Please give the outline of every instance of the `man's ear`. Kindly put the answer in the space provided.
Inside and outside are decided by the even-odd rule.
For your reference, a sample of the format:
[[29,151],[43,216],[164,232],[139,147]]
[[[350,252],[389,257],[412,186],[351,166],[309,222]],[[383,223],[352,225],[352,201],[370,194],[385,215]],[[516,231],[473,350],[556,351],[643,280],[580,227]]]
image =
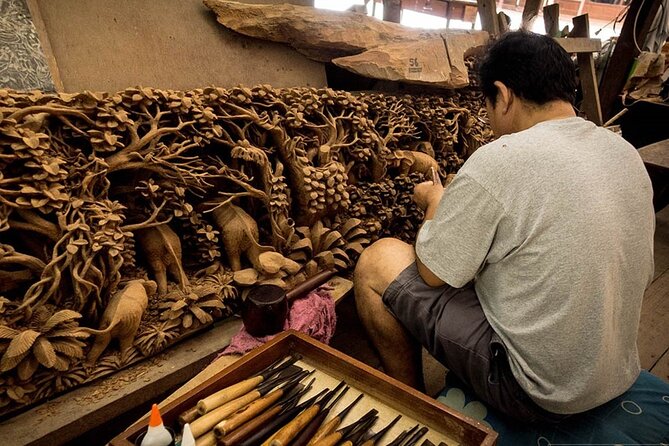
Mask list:
[[503,83],[500,81],[495,81],[494,84],[497,89],[497,94],[495,107],[501,107],[502,113],[507,113],[509,110],[515,98],[515,96],[511,90]]

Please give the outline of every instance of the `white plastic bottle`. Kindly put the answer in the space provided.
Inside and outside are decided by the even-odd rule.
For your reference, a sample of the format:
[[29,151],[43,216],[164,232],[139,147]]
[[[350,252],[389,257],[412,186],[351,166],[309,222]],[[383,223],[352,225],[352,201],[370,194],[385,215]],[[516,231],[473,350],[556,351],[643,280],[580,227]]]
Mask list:
[[187,422],[183,428],[181,443],[180,445],[183,446],[194,446],[196,445],[195,440],[191,431],[190,426]]
[[141,446],[169,446],[172,442],[172,436],[169,431],[165,428],[157,405],[153,403],[152,407],[148,430],[141,443]]

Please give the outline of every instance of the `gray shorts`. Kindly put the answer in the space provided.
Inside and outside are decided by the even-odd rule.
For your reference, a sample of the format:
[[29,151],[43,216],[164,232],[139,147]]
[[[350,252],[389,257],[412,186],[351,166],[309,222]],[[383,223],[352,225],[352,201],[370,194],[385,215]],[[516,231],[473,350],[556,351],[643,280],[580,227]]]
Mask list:
[[391,313],[397,318],[413,337],[462,382],[470,387],[480,399],[507,416],[525,422],[559,422],[566,416],[550,413],[534,403],[517,382],[510,369],[504,344],[492,328],[484,314],[473,286],[469,285],[458,289],[448,286],[434,288],[426,284],[419,275],[416,264],[412,263],[390,285],[382,297],[384,303]]

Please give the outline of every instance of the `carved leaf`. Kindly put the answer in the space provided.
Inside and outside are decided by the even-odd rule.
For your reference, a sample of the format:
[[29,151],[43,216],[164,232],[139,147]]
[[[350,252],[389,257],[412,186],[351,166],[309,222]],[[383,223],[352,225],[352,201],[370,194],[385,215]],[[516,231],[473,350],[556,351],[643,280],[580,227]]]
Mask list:
[[285,258],[280,253],[268,251],[260,254],[258,258],[260,265],[264,271],[269,274],[275,274],[279,272],[284,264]]
[[335,259],[333,254],[332,251],[325,251],[320,253],[316,256],[314,258],[320,266],[327,268],[334,266],[335,262]]
[[37,359],[44,367],[48,368],[52,368],[57,360],[56,354],[51,343],[43,336],[38,338],[35,342],[32,350],[34,354]]
[[308,251],[310,255],[313,250],[313,246],[311,240],[308,238],[303,238],[298,241],[294,244],[292,245],[291,249],[294,251],[304,250],[308,250]]
[[255,269],[251,268],[247,268],[239,271],[234,272],[233,278],[234,282],[240,285],[252,285],[256,283],[258,278],[258,273]]
[[12,340],[4,354],[0,360],[0,371],[4,372],[10,370],[20,363],[23,358],[28,355],[35,341],[42,333],[32,330],[25,330],[15,337]]
[[196,306],[191,306],[190,309],[194,316],[203,324],[207,324],[213,322],[213,319],[211,315],[210,315],[200,308]]
[[353,240],[359,237],[367,235],[367,231],[360,227],[356,227],[358,228],[355,228],[345,235],[346,240]]
[[290,259],[286,258],[284,258],[284,263],[282,267],[282,271],[283,270],[290,274],[295,274],[301,269],[301,265],[298,263]]
[[3,325],[0,325],[0,339],[12,339],[17,335],[19,334],[19,331]]
[[334,247],[335,243],[339,241],[341,244],[341,238],[342,240],[341,234],[337,231],[330,231],[322,242],[320,248],[322,250],[328,250]]
[[357,243],[352,243],[348,244],[345,248],[346,251],[350,250],[354,251],[358,254],[362,253],[364,249],[364,247],[361,243],[355,242]]
[[225,309],[226,305],[222,302],[218,300],[208,300],[210,301],[206,301],[198,303],[197,306],[203,308],[218,308]]
[[297,252],[292,252],[289,256],[290,259],[295,261],[298,262],[305,262],[308,258],[307,254],[303,251],[295,251]]
[[24,381],[30,379],[37,369],[39,365],[39,363],[35,357],[31,355],[23,360],[18,366],[17,369],[19,379]]
[[363,222],[359,219],[355,218],[349,218],[340,229],[341,234],[348,239],[349,238],[348,234],[350,230],[354,228],[361,224]]
[[59,371],[67,371],[70,367],[70,362],[65,358],[59,355],[58,354],[55,362],[54,367],[54,368]]
[[193,323],[193,315],[189,313],[190,314],[187,314],[183,317],[182,322],[183,327],[187,329],[191,327]]
[[65,356],[78,359],[84,356],[83,348],[84,344],[82,342],[75,339],[63,339],[65,340],[53,341],[52,343],[53,349],[57,352],[63,353]]
[[46,333],[55,327],[59,324],[63,322],[82,317],[80,313],[70,310],[60,310],[52,315],[45,324],[42,328],[42,332]]

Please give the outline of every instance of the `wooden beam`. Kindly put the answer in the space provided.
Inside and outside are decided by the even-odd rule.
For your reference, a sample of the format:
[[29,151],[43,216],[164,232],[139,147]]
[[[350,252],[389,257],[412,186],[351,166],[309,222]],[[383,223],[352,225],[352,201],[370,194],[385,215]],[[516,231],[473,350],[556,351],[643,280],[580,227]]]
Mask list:
[[493,38],[499,35],[499,23],[496,11],[496,5],[495,0],[477,0],[478,11],[481,21],[482,29],[490,34],[491,37]]
[[401,0],[383,0],[383,20],[396,23],[400,23],[401,17]]
[[597,52],[601,51],[601,39],[579,38],[555,38],[555,41],[559,43],[568,53],[584,53]]
[[553,37],[557,37],[560,33],[559,20],[559,4],[555,3],[547,6],[543,8],[543,15],[545,27],[546,35]]
[[635,30],[637,45],[642,46],[661,3],[660,1],[632,0],[627,13],[620,35],[602,78],[599,89],[604,120],[614,115],[621,107],[619,97],[627,80],[634,59],[638,56],[639,52],[635,43]]
[[545,0],[527,0],[525,3],[522,14],[522,19],[521,23],[520,28],[524,30],[531,30],[533,23],[538,15],[543,4]]
[[[577,59],[579,70],[579,75],[583,98],[581,107],[587,118],[600,127],[603,123],[597,80],[594,64],[594,58],[592,52],[586,53],[577,53]],[[584,14],[573,18],[574,29],[571,33],[577,37],[581,37],[585,38],[589,37],[589,24],[588,15]]]

